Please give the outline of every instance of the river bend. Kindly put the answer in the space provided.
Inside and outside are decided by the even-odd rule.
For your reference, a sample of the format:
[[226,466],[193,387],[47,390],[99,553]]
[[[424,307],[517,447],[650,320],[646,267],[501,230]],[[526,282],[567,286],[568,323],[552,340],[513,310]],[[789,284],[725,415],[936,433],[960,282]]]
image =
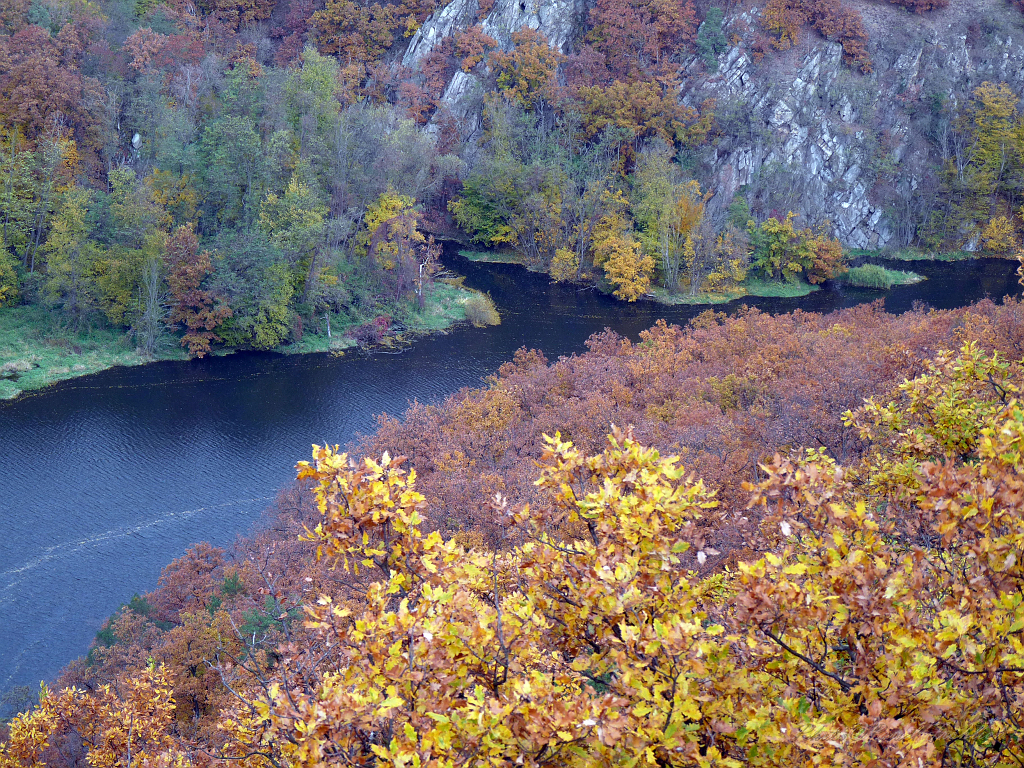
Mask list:
[[[465,327],[420,340],[400,354],[305,355],[239,354],[220,358],[115,369],[52,386],[0,406],[0,691],[54,676],[66,662],[84,653],[103,620],[133,594],[152,590],[162,567],[198,540],[226,544],[252,528],[275,493],[293,478],[295,461],[308,457],[311,442],[344,443],[372,429],[379,412],[401,413],[412,399],[435,403],[460,387],[476,385],[523,345],[542,349],[550,359],[582,351],[585,338],[607,326],[634,339],[660,317],[682,324],[704,307],[664,307],[645,301],[630,306],[589,291],[549,284],[547,279],[516,266],[475,264],[448,253],[445,261],[467,276],[466,284],[490,292],[503,316],[499,327],[480,329]],[[925,283],[893,289],[884,299],[889,312],[906,311],[917,300],[942,309],[1018,291],[1014,262],[983,260],[974,262],[912,264],[911,268],[930,277]],[[826,311],[878,298],[878,292],[836,288],[801,299],[746,300],[768,311]]]

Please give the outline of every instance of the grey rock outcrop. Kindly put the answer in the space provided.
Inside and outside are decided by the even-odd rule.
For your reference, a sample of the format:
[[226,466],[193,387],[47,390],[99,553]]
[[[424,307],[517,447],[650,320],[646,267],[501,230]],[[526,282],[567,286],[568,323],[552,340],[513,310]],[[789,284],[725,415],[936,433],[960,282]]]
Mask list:
[[402,59],[402,64],[407,67],[418,68],[424,59],[443,39],[467,28],[471,25],[478,10],[478,0],[453,0],[452,2],[430,17],[425,22],[414,34]]
[[482,24],[483,31],[498,41],[505,50],[510,46],[512,34],[524,27],[540,31],[546,38],[550,46],[564,53],[568,51],[568,46],[581,29],[587,12],[587,0],[496,0],[495,5]]
[[[507,50],[511,45],[512,34],[524,27],[538,30],[545,36],[551,46],[566,53],[570,43],[582,27],[587,11],[587,0],[497,0],[480,24],[484,32],[494,38],[503,49]],[[479,10],[478,0],[455,0],[430,17],[414,34],[402,59],[403,66],[416,68],[435,46],[446,37],[471,26]]]
[[[681,98],[692,106],[714,98],[722,132],[707,157],[710,184],[723,206],[741,189],[777,212],[797,211],[806,225],[829,221],[845,245],[858,248],[900,247],[913,235],[914,197],[922,180],[934,177],[942,158],[943,104],[963,104],[977,85],[986,80],[1008,82],[1018,95],[1024,92],[1024,30],[1020,14],[997,0],[965,0],[945,11],[920,17],[888,4],[858,2],[869,30],[874,71],[867,76],[851,70],[843,61],[841,45],[816,38],[805,40],[795,49],[757,63],[742,42],[720,56],[718,73],[709,74],[697,59],[688,62]],[[757,23],[756,8],[730,20],[737,27],[752,27]]]

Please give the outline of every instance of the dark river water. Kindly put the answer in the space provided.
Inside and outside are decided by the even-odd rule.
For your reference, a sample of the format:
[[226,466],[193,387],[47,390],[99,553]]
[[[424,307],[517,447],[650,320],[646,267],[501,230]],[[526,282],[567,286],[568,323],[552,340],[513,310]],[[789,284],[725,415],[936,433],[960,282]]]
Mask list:
[[[464,385],[476,385],[523,345],[542,349],[550,359],[581,351],[589,335],[608,327],[633,338],[660,318],[683,323],[703,308],[669,308],[644,301],[630,306],[589,291],[558,286],[517,266],[475,264],[448,253],[448,265],[468,276],[465,284],[491,292],[503,317],[501,326],[482,329],[466,327],[418,341],[401,354],[306,355],[242,354],[212,359],[116,369],[63,383],[0,406],[0,693],[17,685],[35,685],[84,652],[104,619],[134,593],[152,590],[162,567],[198,540],[227,544],[251,529],[277,491],[294,477],[294,463],[307,457],[312,442],[346,443],[358,433],[373,430],[377,413],[401,413],[412,399],[434,403]],[[920,263],[910,267],[930,278],[922,284],[897,288],[885,295],[886,309],[905,312],[917,300],[942,309],[1018,291],[1014,262],[987,260],[952,264]],[[826,311],[878,298],[882,293],[835,288],[793,300],[767,299],[745,300],[773,313],[800,309]]]

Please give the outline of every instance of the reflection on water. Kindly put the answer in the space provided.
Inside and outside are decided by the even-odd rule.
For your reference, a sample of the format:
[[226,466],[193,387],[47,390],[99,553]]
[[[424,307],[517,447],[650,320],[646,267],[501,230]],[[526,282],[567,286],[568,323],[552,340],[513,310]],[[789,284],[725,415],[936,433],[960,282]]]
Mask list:
[[[661,317],[682,324],[704,308],[669,308],[647,302],[625,305],[589,291],[555,284],[515,266],[473,264],[448,253],[450,265],[467,275],[467,285],[490,292],[502,314],[502,325],[486,329],[464,328],[418,341],[402,354],[286,357],[270,354],[242,354],[200,361],[160,363],[139,368],[117,369],[67,382],[0,406],[0,616],[0,692],[14,685],[35,684],[84,651],[103,620],[133,593],[152,589],[162,567],[197,540],[226,544],[249,529],[278,489],[291,481],[295,461],[306,458],[312,442],[344,442],[374,428],[376,413],[400,413],[412,399],[434,403],[462,386],[476,385],[523,345],[542,349],[550,358],[582,351],[585,338],[606,326],[634,338]],[[989,261],[911,266],[930,280],[893,290],[885,298],[886,309],[899,313],[918,300],[942,309],[1018,290],[1012,262]],[[878,293],[850,289],[821,291],[803,299],[763,299],[748,301],[767,311],[826,311],[878,298]]]

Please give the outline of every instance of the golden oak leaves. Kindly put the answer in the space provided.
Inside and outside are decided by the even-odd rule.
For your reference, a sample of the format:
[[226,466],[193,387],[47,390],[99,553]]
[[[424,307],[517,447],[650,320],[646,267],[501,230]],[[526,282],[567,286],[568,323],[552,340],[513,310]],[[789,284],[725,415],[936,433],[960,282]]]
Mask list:
[[756,564],[742,564],[736,617],[757,629],[750,637],[751,661],[786,682],[786,694],[806,716],[800,730],[805,741],[813,730],[816,744],[843,744],[828,760],[843,765],[961,764],[1010,766],[1024,747],[1020,716],[1024,705],[1024,604],[1019,587],[1024,578],[1020,557],[1024,547],[1024,411],[1010,395],[1012,383],[1003,378],[1010,366],[968,344],[957,357],[944,352],[923,376],[903,384],[890,406],[867,405],[850,418],[867,438],[880,438],[856,473],[841,468],[816,451],[791,461],[776,457],[755,498],[774,512],[764,523],[780,529],[785,545]]
[[56,734],[63,731],[75,731],[88,747],[86,761],[95,768],[125,768],[164,756],[175,746],[170,732],[174,714],[174,702],[171,696],[171,685],[164,667],[153,666],[124,681],[117,689],[106,684],[92,695],[73,687],[54,694],[42,687],[39,705],[30,712],[18,716],[12,721],[7,742],[0,746],[0,768],[23,768],[27,766],[42,766],[42,754]]
[[925,364],[925,373],[898,386],[895,399],[882,406],[872,397],[860,408],[844,415],[846,423],[855,427],[863,439],[872,441],[870,481],[874,489],[897,502],[916,495],[920,469],[924,462],[958,462],[976,458],[979,437],[982,430],[1011,399],[1019,395],[1024,372],[1020,364],[1007,361],[997,353],[987,354],[974,341],[962,345],[959,354],[944,352]]
[[[558,436],[545,438],[534,504],[511,515],[503,498],[493,500],[494,514],[514,533],[493,550],[466,547],[471,537],[424,535],[425,503],[401,458],[356,462],[336,448],[320,448],[298,468],[320,506],[321,523],[306,535],[319,545],[319,559],[369,568],[375,583],[347,581],[358,599],[323,597],[308,608],[304,632],[280,647],[277,668],[237,689],[252,701],[222,715],[223,757],[246,766],[396,765],[933,766],[944,764],[1007,767],[1022,753],[1021,712],[1024,707],[1024,565],[1024,409],[1015,398],[1020,368],[966,344],[958,356],[942,354],[919,376],[897,389],[889,406],[867,406],[850,418],[873,444],[860,465],[845,469],[820,450],[772,462],[754,500],[767,506],[769,555],[703,580],[686,569],[705,546],[701,518],[716,513],[718,498],[678,464],[614,429],[605,451],[589,456]],[[114,767],[130,759],[180,765],[187,754],[171,744],[173,705],[162,667],[92,697],[70,689],[13,722],[0,767],[37,765],[53,733],[70,727],[89,738],[91,765]],[[646,362],[635,375],[666,365],[672,354],[704,354],[720,321],[706,315],[697,326],[706,344],[688,350],[681,330],[658,325],[637,347]],[[914,460],[902,490],[890,492],[879,479],[907,457]],[[184,698],[201,699],[203,679],[176,680]],[[850,331],[835,323],[805,338],[844,338]],[[610,338],[593,342],[620,356],[633,347]],[[547,370],[525,352],[516,360],[523,372]],[[750,340],[753,315],[729,332]]]
[[[314,480],[323,520],[314,535],[324,556],[377,565],[388,577],[370,586],[360,607],[338,606],[327,596],[309,610],[309,626],[321,635],[320,647],[333,647],[337,657],[313,685],[276,686],[261,708],[273,742],[289,764],[430,765],[513,763],[532,765],[692,761],[703,754],[718,762],[747,716],[737,721],[735,696],[746,678],[728,652],[722,625],[710,620],[709,606],[720,611],[720,585],[705,585],[681,567],[684,554],[701,538],[694,524],[703,512],[717,506],[713,493],[689,478],[679,464],[617,432],[602,455],[586,457],[558,437],[548,439],[539,486],[551,502],[514,516],[530,537],[524,545],[497,552],[473,551],[418,532],[420,497],[396,460],[354,462],[336,450],[317,448],[314,462],[300,464],[300,477]],[[584,538],[566,538],[552,531],[572,529],[574,523]]]

